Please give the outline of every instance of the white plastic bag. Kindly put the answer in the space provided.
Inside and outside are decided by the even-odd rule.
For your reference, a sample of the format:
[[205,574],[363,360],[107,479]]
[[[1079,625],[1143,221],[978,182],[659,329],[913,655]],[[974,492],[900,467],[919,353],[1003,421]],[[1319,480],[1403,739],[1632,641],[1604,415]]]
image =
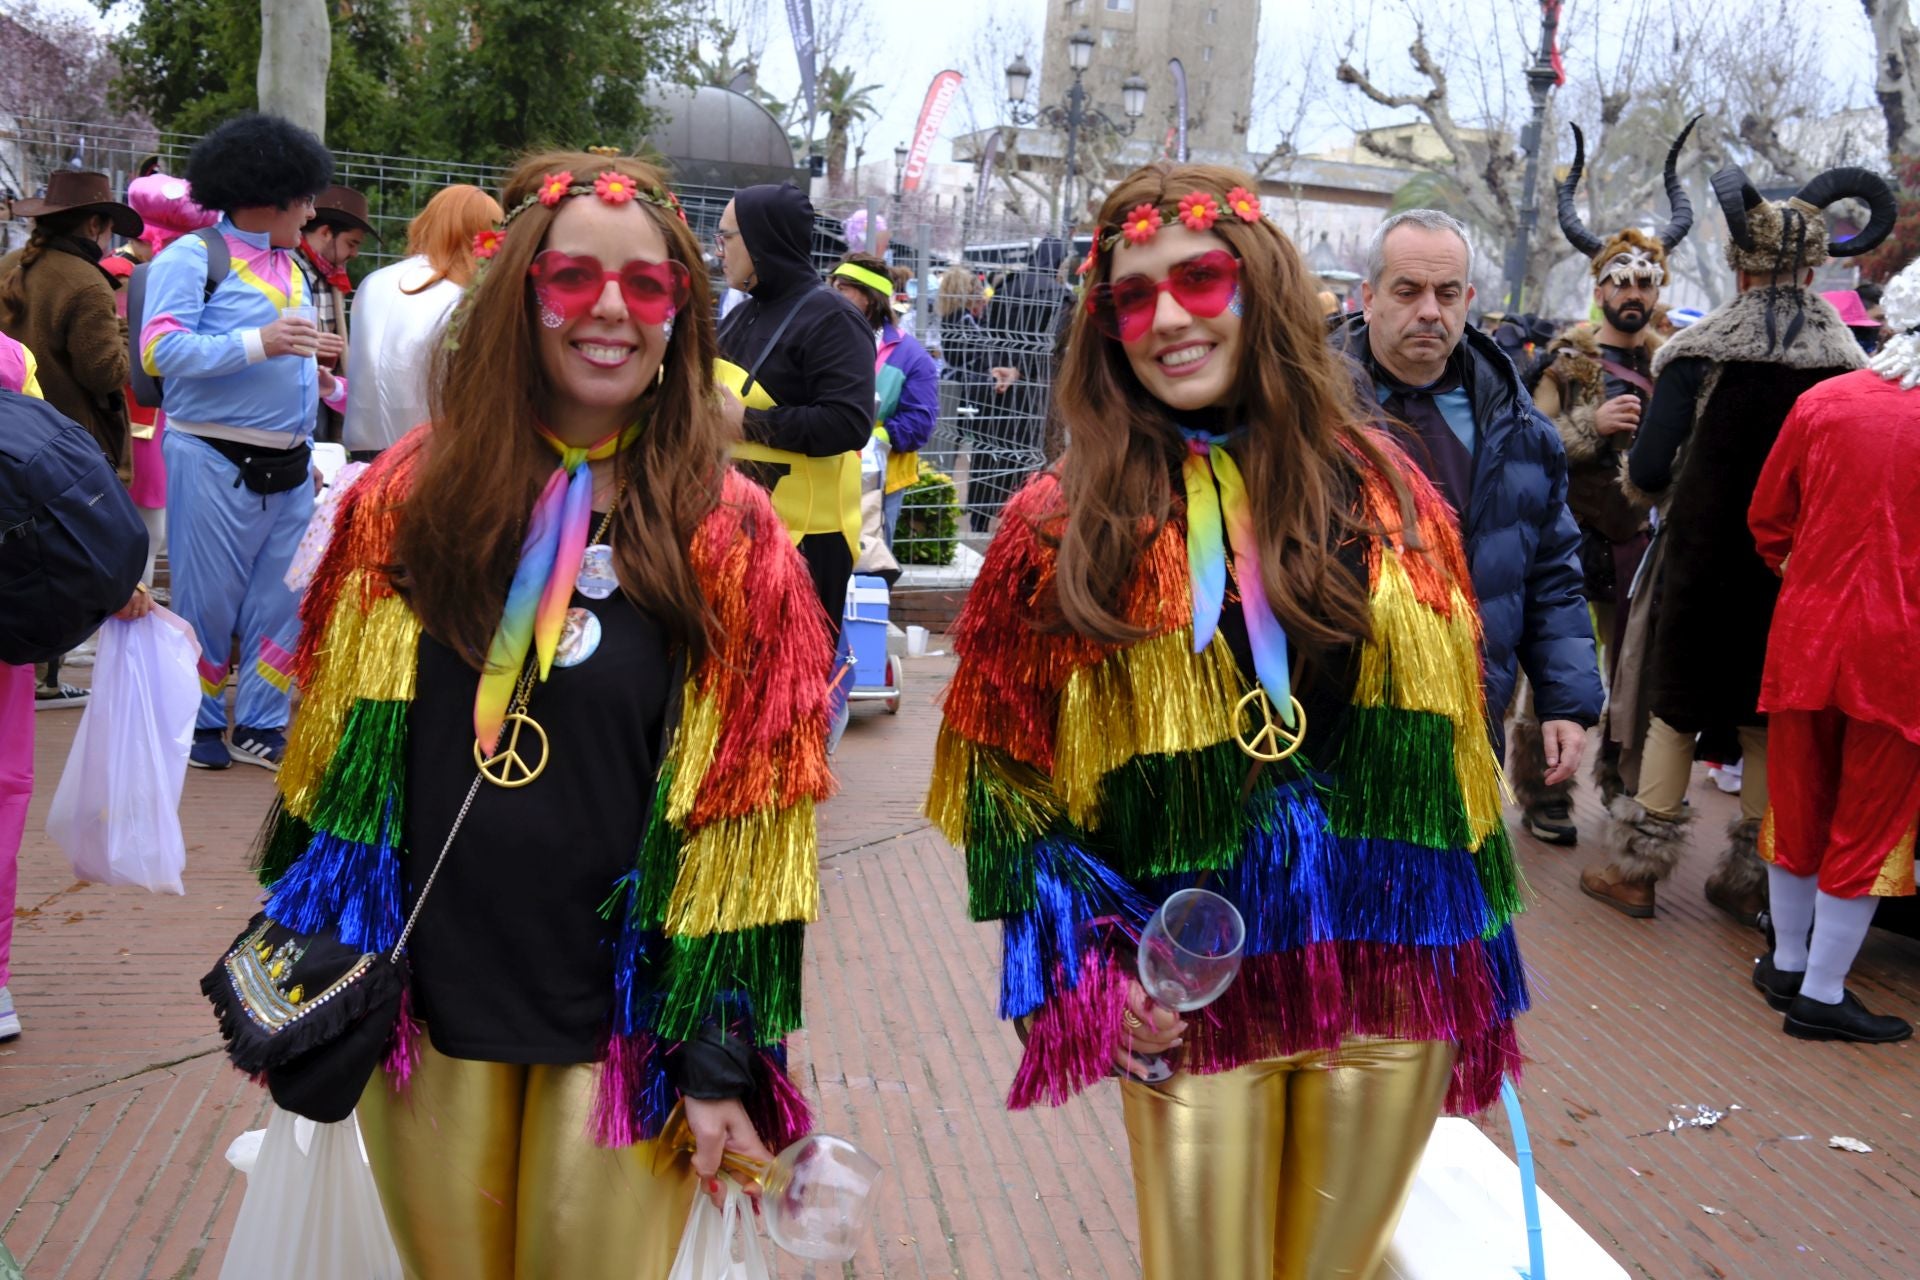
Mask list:
[[769,1280],[770,1274],[748,1195],[735,1183],[722,1175],[721,1182],[726,1189],[725,1210],[716,1209],[707,1195],[697,1192],[668,1280]]
[[152,892],[183,894],[184,844],[177,814],[200,696],[197,666],[200,648],[185,621],[157,606],[147,616],[134,622],[107,619],[100,632],[91,693],[48,813],[47,832],[67,854],[76,878],[97,883],[138,885]]
[[253,1133],[245,1134],[229,1148],[228,1158],[247,1175],[247,1189],[219,1277],[223,1280],[401,1280],[401,1265],[383,1213],[354,1118],[335,1124],[318,1124],[274,1107],[256,1154],[246,1151]]

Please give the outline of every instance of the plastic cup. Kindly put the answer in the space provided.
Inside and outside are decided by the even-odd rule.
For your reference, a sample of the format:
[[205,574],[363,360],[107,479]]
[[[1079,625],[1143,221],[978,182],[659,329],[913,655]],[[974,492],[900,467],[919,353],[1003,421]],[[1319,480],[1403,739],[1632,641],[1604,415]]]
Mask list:
[[929,639],[929,632],[927,628],[915,625],[909,625],[906,629],[906,648],[908,655],[917,657],[926,655]]

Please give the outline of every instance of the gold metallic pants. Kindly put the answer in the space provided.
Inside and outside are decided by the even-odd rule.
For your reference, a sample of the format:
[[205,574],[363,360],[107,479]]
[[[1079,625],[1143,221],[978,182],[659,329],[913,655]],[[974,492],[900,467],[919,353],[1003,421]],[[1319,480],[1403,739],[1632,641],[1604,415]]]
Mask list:
[[[1644,745],[1636,800],[1652,814],[1670,820],[1680,816],[1694,765],[1695,738],[1676,729],[1658,717],[1651,718]],[[1764,726],[1746,726],[1737,730],[1742,753],[1741,818],[1759,821],[1765,816],[1768,801],[1767,730]]]
[[655,1174],[653,1142],[612,1151],[595,1146],[586,1132],[597,1067],[504,1064],[450,1058],[435,1052],[422,1036],[421,1060],[404,1095],[396,1095],[378,1070],[360,1101],[358,1116],[382,1205],[409,1280],[664,1280],[672,1264],[696,1189],[689,1162],[680,1158]]
[[1370,1280],[1382,1262],[1449,1084],[1454,1048],[1448,1043],[1355,1038],[1336,1055],[1309,1053],[1271,1059],[1209,1077],[1178,1073],[1157,1087],[1123,1080],[1123,1101],[1137,1195],[1144,1280]]

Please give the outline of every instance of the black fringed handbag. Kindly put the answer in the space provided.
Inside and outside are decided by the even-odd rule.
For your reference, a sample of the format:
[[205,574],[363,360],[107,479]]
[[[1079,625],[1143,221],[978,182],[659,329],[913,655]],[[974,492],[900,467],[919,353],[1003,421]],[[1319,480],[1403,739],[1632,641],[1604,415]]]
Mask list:
[[391,1041],[409,975],[404,948],[434,881],[478,791],[482,776],[476,776],[398,939],[391,951],[369,952],[344,944],[333,930],[300,933],[257,913],[200,985],[216,1011],[229,1058],[238,1069],[265,1082],[276,1105],[293,1114],[324,1123],[340,1122],[350,1116]]

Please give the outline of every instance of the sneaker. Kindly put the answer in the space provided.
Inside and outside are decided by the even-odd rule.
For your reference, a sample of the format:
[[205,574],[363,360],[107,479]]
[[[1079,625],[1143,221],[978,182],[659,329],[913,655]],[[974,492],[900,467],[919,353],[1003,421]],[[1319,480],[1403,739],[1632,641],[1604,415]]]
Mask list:
[[1562,846],[1577,845],[1578,831],[1571,817],[1569,805],[1563,800],[1541,802],[1529,808],[1525,816],[1526,830],[1536,838],[1546,843]]
[[205,770],[224,770],[230,767],[232,758],[222,730],[195,728],[189,755],[189,766]]
[[22,1027],[9,987],[0,986],[0,1042],[11,1040],[21,1035]]
[[35,712],[85,706],[91,696],[88,690],[61,682],[57,687],[40,686],[35,689]]
[[234,759],[266,768],[277,773],[284,756],[286,745],[285,732],[278,729],[255,729],[237,726],[233,733],[231,746]]

